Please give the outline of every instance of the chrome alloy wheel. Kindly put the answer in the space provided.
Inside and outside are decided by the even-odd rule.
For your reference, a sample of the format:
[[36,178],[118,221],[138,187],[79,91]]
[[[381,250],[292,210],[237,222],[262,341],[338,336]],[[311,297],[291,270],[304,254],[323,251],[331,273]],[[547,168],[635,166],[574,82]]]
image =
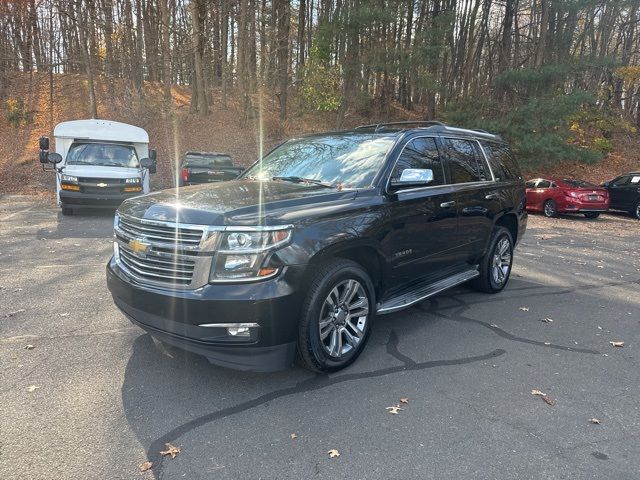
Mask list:
[[363,338],[369,315],[369,300],[365,288],[356,280],[350,279],[341,282],[333,288],[325,300],[320,310],[319,325],[320,342],[326,353],[335,358],[339,358],[356,348]]
[[556,213],[555,206],[553,202],[551,201],[547,201],[544,205],[544,212],[547,217],[553,217]]
[[493,281],[497,286],[501,286],[506,281],[512,261],[512,251],[510,242],[506,237],[502,237],[498,242],[494,250],[492,265],[492,273]]

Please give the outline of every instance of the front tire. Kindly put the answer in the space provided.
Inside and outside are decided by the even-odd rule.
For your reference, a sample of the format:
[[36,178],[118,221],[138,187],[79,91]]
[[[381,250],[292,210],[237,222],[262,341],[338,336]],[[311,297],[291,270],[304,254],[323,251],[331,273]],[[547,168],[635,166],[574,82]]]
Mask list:
[[599,217],[601,213],[597,212],[587,212],[583,215],[588,219],[595,219]]
[[639,200],[631,211],[632,217],[633,215],[636,219],[640,220],[640,200]]
[[543,211],[544,216],[548,218],[555,218],[557,215],[557,208],[556,204],[554,200],[548,200],[544,202]]
[[509,280],[512,267],[514,246],[511,234],[506,228],[500,226],[495,228],[489,247],[486,254],[482,258],[479,265],[479,271],[480,275],[473,281],[473,287],[480,291],[487,293],[497,293],[504,289]]
[[297,345],[298,363],[308,370],[327,373],[337,371],[353,363],[363,350],[368,340],[375,315],[375,292],[369,275],[358,263],[344,259],[336,259],[322,266],[309,283],[309,289],[302,308]]

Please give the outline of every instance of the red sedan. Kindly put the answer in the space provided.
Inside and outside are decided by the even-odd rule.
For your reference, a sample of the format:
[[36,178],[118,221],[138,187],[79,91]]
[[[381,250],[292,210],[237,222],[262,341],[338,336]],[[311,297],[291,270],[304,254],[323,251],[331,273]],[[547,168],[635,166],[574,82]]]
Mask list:
[[548,177],[530,180],[526,182],[527,211],[541,211],[546,217],[554,217],[559,214],[574,213],[584,214],[588,218],[597,218],[600,214],[608,210],[610,202],[609,195],[606,189],[581,180]]

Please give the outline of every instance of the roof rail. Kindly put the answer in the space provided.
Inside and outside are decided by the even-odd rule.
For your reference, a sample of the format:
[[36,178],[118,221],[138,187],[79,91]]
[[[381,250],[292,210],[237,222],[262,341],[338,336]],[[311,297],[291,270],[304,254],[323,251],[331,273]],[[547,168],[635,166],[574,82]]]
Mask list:
[[445,124],[441,122],[437,121],[399,121],[395,122],[387,122],[375,124],[363,125],[359,126],[355,128],[356,130],[361,129],[369,129],[374,128],[376,133],[386,126],[416,125],[433,126],[445,126]]

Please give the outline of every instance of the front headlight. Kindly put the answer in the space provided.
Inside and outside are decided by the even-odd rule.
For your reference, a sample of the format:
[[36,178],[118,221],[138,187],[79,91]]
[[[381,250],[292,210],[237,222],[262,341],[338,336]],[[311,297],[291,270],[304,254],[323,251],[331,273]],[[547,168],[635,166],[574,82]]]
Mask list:
[[61,174],[60,179],[61,182],[73,183],[77,183],[78,182],[78,178],[74,176],[69,175]]
[[134,177],[136,178],[127,178],[125,181],[125,183],[130,184],[139,184],[141,181],[139,177]]
[[219,250],[213,263],[210,275],[210,281],[215,282],[239,280],[245,281],[263,279],[277,274],[277,268],[263,266],[269,252],[288,243],[291,239],[292,229],[289,225],[285,227],[266,227],[253,230],[246,229],[228,230],[222,233]]

